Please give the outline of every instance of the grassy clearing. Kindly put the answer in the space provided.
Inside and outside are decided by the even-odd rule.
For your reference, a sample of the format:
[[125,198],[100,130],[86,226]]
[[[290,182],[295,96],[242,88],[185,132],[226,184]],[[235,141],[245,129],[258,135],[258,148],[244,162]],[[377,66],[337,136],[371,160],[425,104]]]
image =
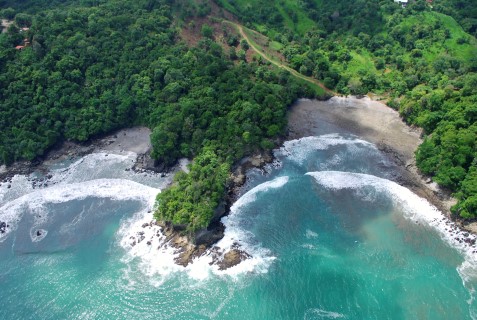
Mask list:
[[[285,13],[281,15],[293,21],[290,25],[291,29],[302,35],[315,27],[315,22],[309,18],[307,14],[305,13],[303,8],[300,6],[298,1],[290,0],[283,1],[279,1],[277,5],[284,9],[279,11]],[[291,18],[286,12],[293,12],[296,16],[295,23]]]
[[[441,42],[433,42],[431,46],[427,45],[423,50],[423,55],[427,61],[432,62],[439,56],[444,54],[448,54],[455,57],[463,62],[467,62],[474,57],[477,56],[477,43],[476,39],[468,35],[456,21],[452,17],[442,14],[434,12],[426,12],[418,16],[411,16],[403,20],[401,24],[406,30],[411,30],[414,26],[440,24],[444,30],[448,30],[450,35],[449,38]],[[468,43],[458,43],[458,39],[466,39]]]
[[[324,89],[320,86],[313,82],[310,82],[306,79],[300,78],[302,77],[296,76],[300,79],[297,80],[302,84],[308,86],[313,89],[314,93],[315,93],[316,97],[326,97],[331,95]],[[297,75],[295,74],[294,74],[295,76]]]
[[[280,1],[274,1],[274,7],[276,10],[282,16],[284,25],[289,29],[303,36],[308,31],[316,27],[315,22],[309,18],[303,7],[301,6],[299,1],[291,0],[282,0]],[[236,7],[241,9],[242,11],[247,8],[251,7],[254,1],[250,0],[228,0],[220,0],[219,2],[222,4],[224,8],[233,13],[237,13]],[[260,30],[260,25],[254,25],[254,27],[262,33],[266,33],[265,30]],[[318,7],[322,4],[322,0],[314,0]]]
[[280,43],[276,41],[270,41],[269,45],[270,49],[277,51],[281,50],[284,46]]
[[352,58],[348,64],[347,71],[349,74],[354,75],[359,73],[359,71],[363,71],[373,73],[377,72],[372,58],[369,52],[363,49],[360,53],[353,51],[350,52]]
[[[439,19],[451,33],[451,38],[446,40],[445,45],[449,48],[453,55],[465,61],[469,61],[473,57],[477,56],[477,42],[475,38],[468,35],[456,21],[452,17],[441,14],[435,13],[435,14]],[[468,43],[459,44],[457,39],[467,39]]]
[[276,41],[274,47],[269,44],[273,43],[265,36],[259,33],[247,28],[243,27],[243,31],[247,36],[250,43],[264,53],[268,58],[278,63],[284,63],[284,57],[279,53],[279,49],[273,48],[282,45]]

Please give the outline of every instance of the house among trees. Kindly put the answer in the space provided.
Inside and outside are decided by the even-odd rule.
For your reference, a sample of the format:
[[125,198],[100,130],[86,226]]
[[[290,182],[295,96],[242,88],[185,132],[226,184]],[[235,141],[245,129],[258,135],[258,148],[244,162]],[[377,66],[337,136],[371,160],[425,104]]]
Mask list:
[[[407,6],[409,2],[414,1],[416,0],[394,0],[395,3],[397,3],[401,4],[403,8]],[[434,0],[426,0],[426,2],[430,5],[432,5],[433,1]]]
[[28,38],[25,38],[23,41],[23,45],[18,45],[14,48],[17,50],[21,50],[29,46],[30,44],[30,40],[29,42]]
[[395,0],[393,1],[402,5],[402,7],[406,7],[408,3],[408,0]]
[[[15,48],[15,49],[20,51],[21,50],[25,49],[25,48],[30,46],[31,44],[29,40],[29,39],[25,33],[25,38],[23,40],[23,44],[17,45]],[[21,33],[28,32],[29,30],[29,28],[27,27],[23,27],[18,30]]]

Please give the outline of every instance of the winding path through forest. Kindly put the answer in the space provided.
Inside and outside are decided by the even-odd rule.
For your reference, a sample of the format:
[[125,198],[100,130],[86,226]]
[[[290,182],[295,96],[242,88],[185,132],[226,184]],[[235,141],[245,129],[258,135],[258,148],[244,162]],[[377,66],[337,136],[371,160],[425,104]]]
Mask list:
[[279,68],[286,70],[296,77],[306,81],[313,84],[317,85],[325,91],[325,93],[332,95],[336,95],[336,93],[329,89],[321,82],[313,78],[303,75],[300,73],[284,64],[274,60],[269,57],[253,43],[243,29],[243,26],[234,22],[225,20],[226,22],[231,24],[237,28],[240,34],[248,43],[252,49],[256,52],[263,58],[273,64]]

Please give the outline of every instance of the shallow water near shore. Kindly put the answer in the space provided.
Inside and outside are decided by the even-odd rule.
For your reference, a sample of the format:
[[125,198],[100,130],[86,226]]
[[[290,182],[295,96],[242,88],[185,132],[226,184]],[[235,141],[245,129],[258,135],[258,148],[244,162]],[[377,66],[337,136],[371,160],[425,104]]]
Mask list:
[[[156,229],[141,226],[150,220],[155,195],[169,180],[158,175],[145,175],[127,171],[135,155],[114,155],[94,154],[56,167],[48,186],[33,189],[28,177],[16,177],[10,189],[0,186],[0,220],[9,222],[8,232],[0,238],[0,319],[422,319],[476,319],[477,311],[474,289],[477,285],[477,269],[472,247],[456,241],[441,213],[424,200],[395,183],[397,172],[394,164],[371,143],[344,131],[335,131],[287,142],[275,152],[278,162],[264,171],[251,171],[242,197],[233,205],[231,215],[222,219],[227,228],[225,236],[217,245],[224,249],[237,242],[253,257],[223,272],[210,265],[210,256],[201,257],[185,268],[173,264],[174,252],[169,248],[156,249],[161,243],[158,237],[149,246],[145,243]],[[144,231],[145,240],[131,248],[130,237]]]

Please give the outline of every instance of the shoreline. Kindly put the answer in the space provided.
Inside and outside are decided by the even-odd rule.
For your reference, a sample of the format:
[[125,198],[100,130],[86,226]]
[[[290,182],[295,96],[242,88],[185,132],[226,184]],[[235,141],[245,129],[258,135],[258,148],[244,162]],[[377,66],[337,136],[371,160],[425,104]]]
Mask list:
[[[32,161],[18,161],[7,167],[4,165],[0,166],[0,186],[13,187],[15,182],[13,178],[16,175],[30,175],[36,172],[40,173],[40,177],[30,179],[33,189],[46,188],[55,184],[49,179],[53,177],[49,170],[50,166],[66,161],[73,161],[90,154],[99,153],[125,155],[132,153],[136,154],[134,162],[129,170],[139,173],[149,173],[156,174],[162,177],[172,175],[181,170],[185,171],[188,160],[182,159],[173,166],[167,167],[162,164],[157,164],[149,155],[152,148],[150,140],[151,130],[145,127],[133,127],[118,130],[110,134],[95,138],[83,143],[65,141],[54,146],[44,155]],[[223,201],[222,210],[219,210],[209,228],[202,230],[201,243],[194,243],[179,230],[175,230],[172,224],[157,222],[153,219],[152,212],[148,223],[143,225],[131,243],[131,248],[144,239],[141,235],[143,228],[159,226],[165,237],[165,246],[170,245],[178,255],[175,263],[186,267],[196,257],[206,253],[206,249],[210,249],[208,254],[212,253],[214,257],[213,262],[218,265],[220,270],[224,270],[234,266],[249,258],[249,254],[244,251],[236,244],[228,252],[222,252],[214,245],[223,237],[225,228],[219,219],[229,214],[230,208],[236,200],[245,181],[245,172],[252,167],[265,165],[271,158],[263,153],[245,158],[234,168],[239,173],[238,180],[236,175],[230,182]],[[4,233],[9,226],[0,220],[0,233]],[[168,185],[172,182],[172,178]]]
[[147,127],[132,127],[118,130],[110,134],[95,138],[83,143],[67,141],[63,141],[50,149],[42,156],[32,161],[18,161],[7,167],[4,165],[0,165],[0,183],[11,183],[11,180],[14,175],[28,175],[38,171],[44,174],[48,174],[48,166],[62,161],[71,160],[90,154],[100,152],[123,155],[133,152],[137,157],[132,169],[138,172],[151,171],[158,173],[161,172],[168,172],[173,169],[162,166],[157,166],[153,159],[148,155],[152,147],[149,137],[151,132]]
[[[466,226],[460,220],[452,219],[450,208],[455,202],[448,192],[442,190],[428,178],[421,175],[415,165],[414,152],[422,141],[420,129],[411,127],[404,123],[397,112],[381,102],[375,101],[367,97],[359,99],[355,97],[334,97],[325,101],[302,99],[297,100],[288,110],[288,133],[276,141],[281,146],[285,141],[335,132],[353,134],[371,142],[395,164],[398,172],[395,181],[429,202],[436,207],[463,230],[476,234],[477,226]],[[273,152],[259,152],[246,157],[237,162],[232,170],[225,197],[216,212],[208,228],[200,230],[192,239],[183,235],[180,228],[176,229],[172,224],[151,221],[147,226],[143,224],[142,229],[155,225],[161,228],[169,245],[173,247],[178,255],[175,263],[185,267],[197,257],[212,252],[215,256],[214,262],[225,269],[235,266],[251,256],[237,245],[230,252],[218,254],[215,244],[223,238],[225,228],[220,219],[230,214],[230,208],[243,192],[243,187],[247,179],[247,172],[253,168],[262,168],[274,160]],[[152,172],[162,175],[184,169],[181,162],[170,168],[158,166],[149,155],[152,146],[150,142],[150,129],[143,127],[135,127],[119,130],[113,133],[82,144],[67,141],[52,149],[42,158],[33,162],[18,162],[7,168],[0,166],[0,183],[10,183],[13,176],[17,174],[29,174],[38,171],[48,177],[48,166],[60,161],[70,160],[93,153],[100,152],[123,155],[133,152],[138,156],[130,169],[139,172]],[[40,187],[48,182],[48,178],[44,180],[32,181]],[[135,240],[141,239],[140,234]]]
[[[212,219],[208,227],[195,232],[193,239],[182,233],[183,229],[181,226],[175,226],[169,222],[158,221],[149,223],[149,225],[154,224],[160,227],[165,237],[165,246],[169,245],[174,248],[177,255],[175,259],[175,264],[185,267],[192,263],[195,258],[200,257],[204,255],[212,257],[211,265],[217,265],[221,271],[231,268],[252,257],[236,240],[228,250],[223,250],[217,247],[217,243],[224,238],[226,226],[222,223],[221,219],[226,216],[230,215],[232,206],[240,197],[243,193],[248,171],[255,168],[260,169],[274,161],[273,152],[266,152],[262,151],[243,158],[234,166],[230,175],[230,179],[226,189],[226,193],[222,202],[216,210]],[[281,139],[279,143],[284,143]],[[148,226],[143,224],[143,228]]]
[[456,203],[456,199],[452,197],[450,192],[441,188],[429,177],[421,175],[416,165],[414,154],[417,148],[422,142],[421,134],[423,130],[408,125],[403,121],[398,112],[379,101],[373,100],[368,97],[359,98],[351,96],[352,97],[333,97],[326,101],[300,99],[291,106],[289,112],[288,124],[289,132],[287,139],[292,140],[314,135],[318,135],[333,132],[344,132],[358,136],[375,144],[380,151],[387,155],[390,160],[396,165],[399,175],[395,182],[407,188],[433,205],[438,209],[450,220],[455,223],[462,229],[477,235],[477,223],[467,223],[455,218],[451,213],[450,208]]

